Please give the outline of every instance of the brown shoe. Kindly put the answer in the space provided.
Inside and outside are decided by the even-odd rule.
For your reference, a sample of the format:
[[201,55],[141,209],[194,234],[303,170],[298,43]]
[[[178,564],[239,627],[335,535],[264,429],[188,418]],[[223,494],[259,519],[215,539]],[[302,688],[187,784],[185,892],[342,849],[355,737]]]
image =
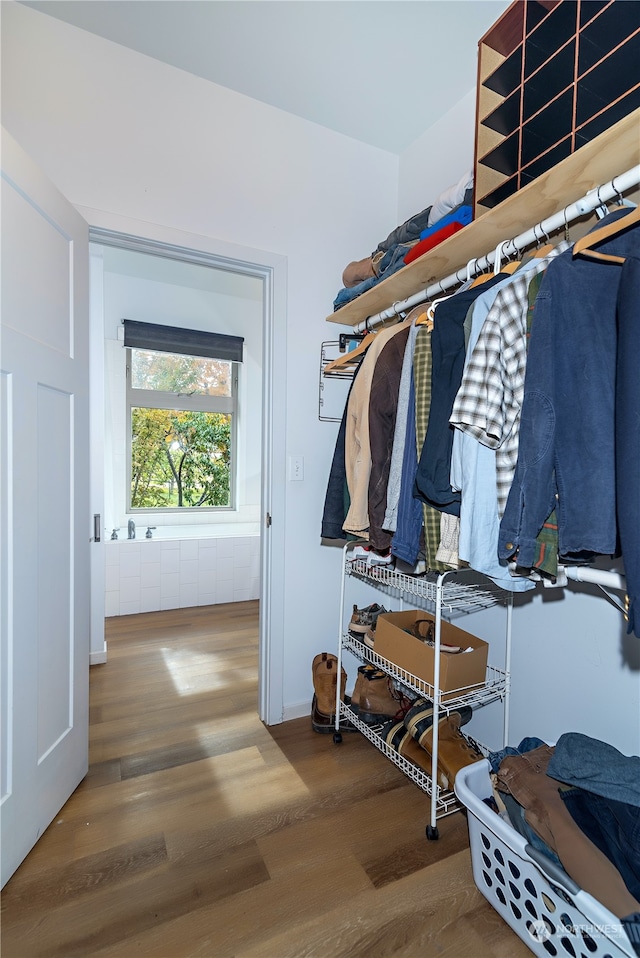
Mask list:
[[314,694],[312,702],[311,718],[313,731],[323,734],[329,734],[336,731],[345,732],[354,732],[358,731],[354,725],[350,722],[344,716],[340,716],[338,730],[335,727],[335,712],[328,714],[321,712],[318,708],[316,695]]
[[376,672],[372,677],[365,674],[363,684],[360,691],[359,712],[359,719],[368,724],[378,724],[387,722],[391,718],[402,718],[411,706],[411,702],[403,693],[396,690],[386,674]]
[[363,691],[367,681],[372,678],[385,678],[385,673],[369,663],[359,667],[355,685],[351,698],[350,706],[354,713],[358,714]]
[[[445,788],[453,788],[456,775],[460,769],[480,760],[484,757],[479,749],[463,735],[460,729],[461,715],[455,711],[442,718],[438,724],[438,783]],[[424,733],[420,740],[424,748],[430,752],[433,741],[433,727]]]

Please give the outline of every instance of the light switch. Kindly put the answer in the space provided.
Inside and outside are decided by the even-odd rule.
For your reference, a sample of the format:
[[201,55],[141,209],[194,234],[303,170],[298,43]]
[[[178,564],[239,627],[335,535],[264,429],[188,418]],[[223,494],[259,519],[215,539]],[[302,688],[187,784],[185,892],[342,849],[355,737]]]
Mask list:
[[296,456],[289,456],[288,464],[289,472],[289,481],[300,481],[304,479],[304,460],[303,456],[298,455]]

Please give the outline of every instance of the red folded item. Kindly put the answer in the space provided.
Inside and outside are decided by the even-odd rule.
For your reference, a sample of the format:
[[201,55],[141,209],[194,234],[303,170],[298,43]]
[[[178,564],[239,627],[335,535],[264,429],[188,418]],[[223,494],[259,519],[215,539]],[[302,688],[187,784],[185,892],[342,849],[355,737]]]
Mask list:
[[407,264],[413,261],[442,242],[447,238],[462,229],[465,224],[458,222],[451,222],[439,230],[419,242],[407,252],[404,258],[404,263]]

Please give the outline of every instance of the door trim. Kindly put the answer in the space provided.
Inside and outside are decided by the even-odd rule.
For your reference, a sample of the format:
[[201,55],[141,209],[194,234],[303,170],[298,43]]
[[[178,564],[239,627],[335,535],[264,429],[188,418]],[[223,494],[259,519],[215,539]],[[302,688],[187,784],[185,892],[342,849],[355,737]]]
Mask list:
[[[273,559],[284,554],[285,429],[281,428],[286,411],[286,302],[287,258],[203,236],[81,207],[76,207],[88,222],[90,242],[164,256],[191,263],[224,269],[261,279],[263,286],[263,388],[262,439],[261,560],[258,708],[260,719],[268,725],[282,723],[284,710],[283,668],[284,656],[284,565]],[[266,515],[272,516],[272,523],[267,526]]]

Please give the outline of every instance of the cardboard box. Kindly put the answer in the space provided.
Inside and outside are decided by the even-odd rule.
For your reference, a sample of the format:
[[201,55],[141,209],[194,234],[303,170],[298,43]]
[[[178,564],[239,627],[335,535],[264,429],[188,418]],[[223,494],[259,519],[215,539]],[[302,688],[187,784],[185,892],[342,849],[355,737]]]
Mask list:
[[[383,613],[378,617],[375,634],[374,651],[394,664],[433,685],[434,677],[434,648],[404,630],[414,628],[417,620],[428,620],[433,623],[432,635],[435,635],[435,617],[424,610],[411,609],[400,612]],[[472,651],[456,654],[440,652],[440,688],[442,692],[476,686],[485,682],[488,653],[488,644],[477,637],[460,629],[443,619],[441,623],[441,643],[467,648],[471,647]],[[428,626],[420,626],[423,633],[428,630]],[[442,695],[443,699],[453,697]]]

